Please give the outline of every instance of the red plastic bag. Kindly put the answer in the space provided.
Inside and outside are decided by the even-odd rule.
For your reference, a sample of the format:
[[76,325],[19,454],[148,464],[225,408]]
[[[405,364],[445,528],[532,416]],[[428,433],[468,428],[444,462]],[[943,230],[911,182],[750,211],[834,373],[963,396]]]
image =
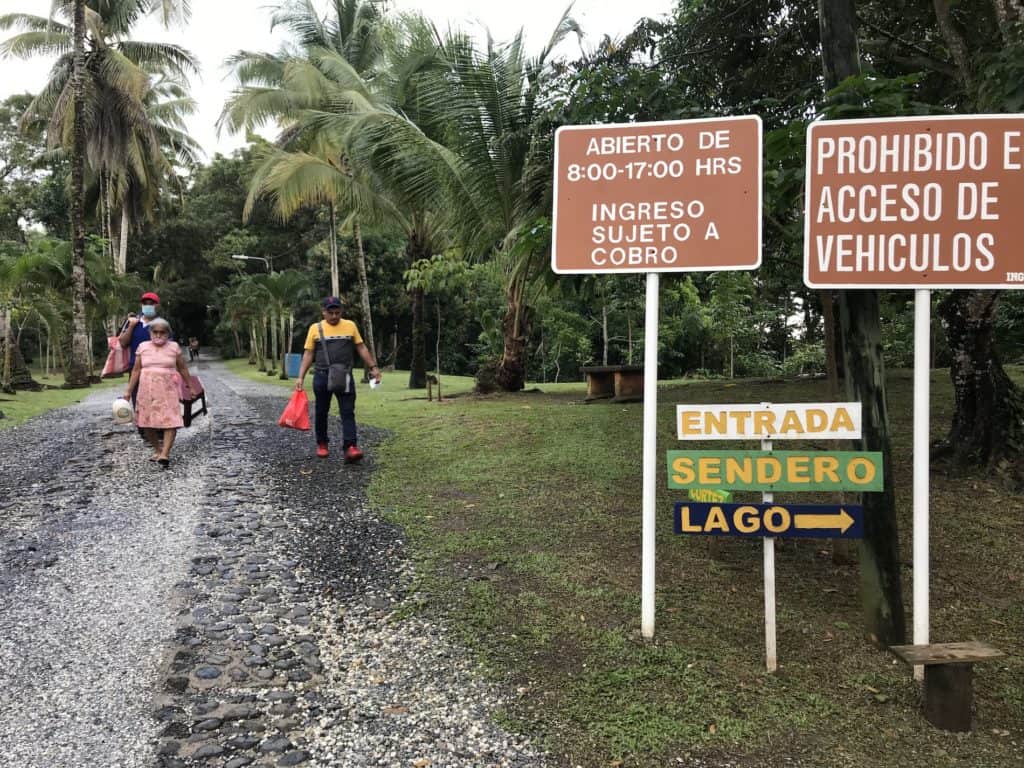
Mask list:
[[279,426],[306,431],[310,430],[310,424],[308,410],[308,399],[304,391],[300,390],[295,390],[292,396],[278,421]]
[[115,375],[119,375],[127,371],[131,351],[127,348],[122,348],[118,336],[108,337],[108,345],[109,349],[108,356],[101,374],[102,378]]

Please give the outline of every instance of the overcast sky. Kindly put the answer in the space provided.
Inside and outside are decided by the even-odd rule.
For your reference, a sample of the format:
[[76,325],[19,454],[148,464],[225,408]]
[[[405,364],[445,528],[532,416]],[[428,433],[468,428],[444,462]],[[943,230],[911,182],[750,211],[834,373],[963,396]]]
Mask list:
[[[275,3],[258,0],[196,0],[192,5],[192,17],[188,27],[165,30],[153,19],[139,25],[135,38],[147,41],[172,41],[183,45],[197,55],[202,67],[201,77],[192,79],[192,92],[200,107],[189,123],[191,132],[211,157],[215,150],[226,154],[245,143],[243,135],[216,134],[215,122],[234,83],[222,66],[224,59],[239,49],[263,51],[276,50],[285,38],[280,30],[272,34],[269,28],[270,9]],[[391,0],[390,7],[396,11],[421,10],[443,29],[449,25],[479,32],[486,26],[496,40],[507,40],[522,27],[529,52],[538,52],[547,41],[567,3],[552,0]],[[614,38],[627,34],[641,17],[665,15],[675,4],[675,0],[629,0],[622,2],[607,0],[576,0],[572,13],[587,35],[582,46],[590,50],[606,34]],[[52,62],[40,59],[27,62],[16,59],[0,59],[0,98],[24,91],[37,92],[43,85]],[[0,0],[0,13],[23,12],[43,16],[49,13],[50,0]],[[579,56],[580,47],[573,38],[563,44],[561,52],[568,57]]]

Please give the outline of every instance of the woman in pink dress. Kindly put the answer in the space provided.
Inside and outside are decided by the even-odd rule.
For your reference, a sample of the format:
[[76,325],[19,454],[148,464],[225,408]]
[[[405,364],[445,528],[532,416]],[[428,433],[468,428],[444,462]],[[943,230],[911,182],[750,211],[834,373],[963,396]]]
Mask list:
[[[171,328],[168,322],[162,318],[157,318],[149,324],[150,341],[144,342],[137,347],[135,362],[125,395],[127,400],[137,384],[136,423],[156,452],[150,459],[164,468],[169,467],[169,455],[176,436],[176,430],[183,426],[183,415],[180,403],[181,383],[185,382],[184,391],[191,397],[191,377],[178,344],[170,339]],[[157,435],[161,430],[163,434],[162,443]]]

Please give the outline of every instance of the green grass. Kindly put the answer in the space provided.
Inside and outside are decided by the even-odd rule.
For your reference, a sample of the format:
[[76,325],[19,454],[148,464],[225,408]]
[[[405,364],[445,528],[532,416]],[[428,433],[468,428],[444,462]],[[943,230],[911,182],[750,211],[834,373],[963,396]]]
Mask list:
[[0,429],[12,427],[23,423],[29,419],[55,409],[69,406],[78,403],[98,388],[111,389],[124,386],[124,378],[109,382],[105,381],[82,389],[61,389],[65,379],[60,372],[54,372],[45,378],[38,370],[32,369],[33,378],[45,387],[38,392],[20,391],[13,394],[0,393],[0,410],[5,415],[0,421]]
[[[405,529],[420,571],[419,598],[446,617],[491,669],[524,692],[499,715],[502,721],[536,733],[565,765],[662,766],[692,757],[733,759],[743,765],[776,765],[791,757],[815,766],[1018,766],[1024,716],[1024,620],[1019,603],[1024,523],[1015,512],[1024,498],[985,473],[957,478],[938,466],[932,477],[933,640],[986,639],[1011,654],[1007,661],[978,668],[976,730],[968,737],[936,732],[918,713],[918,690],[906,668],[862,639],[857,566],[834,564],[827,541],[780,541],[777,557],[780,674],[764,673],[760,542],[676,537],[671,530],[671,506],[680,495],[665,488],[663,467],[659,481],[657,634],[652,643],[639,637],[641,404],[583,403],[583,384],[538,385],[542,391],[484,397],[461,395],[438,406],[404,389],[405,375],[395,375],[397,387],[371,406],[361,395],[359,419],[390,429],[394,435],[380,450],[370,498]],[[714,382],[663,382],[659,388],[659,452],[675,447],[673,408],[677,402],[795,402],[827,399],[821,382]],[[911,373],[897,370],[890,380],[890,410],[895,436],[893,456],[905,562],[910,563]],[[951,410],[948,376],[934,373],[933,437],[943,434]],[[904,579],[909,622],[910,567]],[[800,500],[825,501],[837,498],[819,493]]]

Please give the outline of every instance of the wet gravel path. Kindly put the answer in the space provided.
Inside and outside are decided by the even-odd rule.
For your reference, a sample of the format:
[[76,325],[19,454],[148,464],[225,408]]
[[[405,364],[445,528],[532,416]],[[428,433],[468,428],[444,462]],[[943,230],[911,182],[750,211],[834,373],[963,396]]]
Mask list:
[[209,395],[211,413],[180,433],[168,472],[146,463],[147,451],[131,429],[110,426],[108,392],[94,392],[84,403],[0,432],[0,743],[4,765],[45,768],[92,766],[417,766],[543,766],[546,760],[523,739],[500,730],[489,719],[506,695],[483,680],[471,660],[450,639],[443,626],[409,614],[406,588],[412,577],[400,532],[382,521],[367,505],[365,491],[379,434],[367,428],[360,432],[368,460],[354,466],[313,457],[311,436],[275,426],[287,394],[280,389],[232,376],[215,361],[198,366]]

